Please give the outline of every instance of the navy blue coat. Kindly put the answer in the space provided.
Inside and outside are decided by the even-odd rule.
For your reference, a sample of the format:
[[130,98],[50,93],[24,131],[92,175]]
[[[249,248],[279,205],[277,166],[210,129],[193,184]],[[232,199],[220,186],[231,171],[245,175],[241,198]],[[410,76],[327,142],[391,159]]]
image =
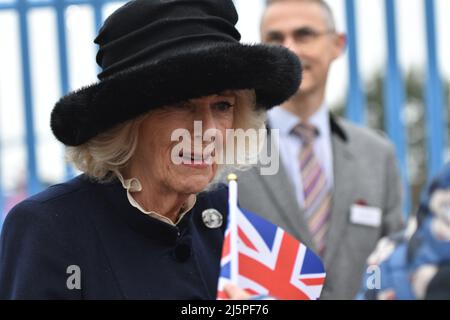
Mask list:
[[[147,216],[129,204],[125,191],[119,181],[103,184],[92,182],[83,175],[68,182],[53,186],[19,204],[7,215],[1,235],[0,258],[0,299],[215,299],[220,265],[224,228],[210,229],[204,225],[201,215],[203,210],[214,207],[221,212],[226,222],[227,211],[227,187],[223,185],[212,191],[199,194],[194,208],[174,227]],[[70,266],[80,267],[80,289],[67,286],[68,278],[76,274]],[[75,284],[72,277],[70,283]]]

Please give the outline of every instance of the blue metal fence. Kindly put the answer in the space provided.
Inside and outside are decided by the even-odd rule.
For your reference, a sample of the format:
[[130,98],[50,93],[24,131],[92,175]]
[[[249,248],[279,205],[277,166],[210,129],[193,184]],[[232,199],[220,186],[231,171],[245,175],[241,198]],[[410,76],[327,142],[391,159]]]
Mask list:
[[394,0],[385,0],[387,33],[388,51],[387,58],[388,56],[384,96],[385,100],[384,105],[385,113],[385,127],[387,133],[396,146],[397,155],[403,182],[406,202],[405,211],[409,213],[409,185],[407,175],[407,163],[406,154],[407,150],[406,129],[401,117],[403,108],[405,103],[405,89],[398,61],[398,47],[396,21],[396,13]]
[[[6,10],[14,10],[18,15],[22,77],[23,81],[24,112],[25,132],[27,188],[27,192],[30,196],[40,191],[43,187],[39,179],[37,166],[35,126],[33,121],[34,117],[34,102],[32,97],[33,85],[31,76],[30,53],[29,22],[28,14],[32,9],[39,8],[51,8],[55,10],[56,16],[56,20],[58,47],[60,95],[67,93],[70,90],[67,45],[67,31],[65,13],[68,6],[75,5],[89,5],[93,8],[94,14],[94,24],[98,31],[103,20],[102,10],[105,5],[109,3],[120,2],[124,0],[14,0],[0,1],[0,12]],[[2,223],[2,216],[5,206],[5,194],[2,185],[1,174],[2,168],[0,164],[0,228]],[[69,177],[73,176],[73,170],[70,166],[66,166],[66,176]]]
[[[41,189],[41,184],[37,173],[35,128],[33,122],[33,107],[29,41],[28,26],[28,13],[30,9],[44,7],[53,8],[56,13],[56,21],[58,40],[58,54],[60,70],[60,90],[62,95],[70,89],[67,50],[67,35],[65,13],[68,6],[73,5],[88,5],[92,7],[94,12],[94,24],[98,30],[103,20],[102,11],[105,4],[115,2],[123,2],[118,0],[0,0],[0,10],[15,10],[19,17],[19,29],[20,37],[24,103],[26,136],[27,176],[28,194],[33,194]],[[385,0],[386,23],[388,56],[386,68],[385,95],[385,121],[387,133],[395,144],[399,162],[402,172],[406,194],[405,209],[409,212],[410,207],[409,186],[407,175],[407,150],[406,129],[401,117],[402,110],[405,102],[405,91],[397,57],[397,46],[395,0]],[[425,5],[428,66],[425,92],[426,98],[426,113],[428,168],[429,176],[433,175],[443,164],[445,145],[446,128],[444,122],[445,109],[443,105],[443,92],[439,70],[436,46],[438,36],[435,29],[435,0],[423,0]],[[356,18],[355,9],[355,0],[345,0],[346,17],[349,45],[349,93],[348,98],[347,117],[356,122],[364,123],[366,106],[364,93],[361,86],[360,73],[358,63]],[[0,166],[0,213],[4,207],[4,196],[1,180],[1,164]],[[66,171],[69,177],[72,173],[69,166]]]
[[431,178],[440,170],[444,161],[444,152],[446,144],[446,110],[443,99],[444,95],[442,85],[441,77],[439,72],[437,52],[437,40],[438,36],[435,27],[436,21],[435,8],[435,4],[433,0],[425,0],[425,13],[426,23],[427,45],[427,71],[428,69],[425,92],[427,133],[428,177]]
[[346,9],[346,13],[348,45],[349,69],[349,80],[348,103],[346,113],[348,119],[357,123],[365,123],[365,114],[366,104],[361,84],[358,61],[358,53],[357,49],[358,45],[357,40],[356,17],[355,12],[355,5],[354,0],[346,0],[345,3]]
[[[385,127],[388,135],[395,145],[403,182],[404,192],[404,209],[406,216],[410,213],[412,206],[410,184],[408,180],[407,163],[407,138],[405,124],[402,119],[402,112],[405,105],[405,89],[399,64],[398,55],[397,26],[395,0],[385,0],[387,52],[386,76],[384,92]],[[429,179],[435,175],[443,165],[446,142],[446,115],[444,105],[442,82],[439,72],[437,52],[437,33],[435,27],[436,22],[435,5],[435,0],[423,0],[425,8],[426,32],[428,65],[427,66],[427,80],[425,89],[428,168],[428,175]],[[349,47],[349,89],[347,111],[347,117],[357,123],[365,123],[364,112],[366,107],[363,92],[360,85],[358,62],[355,7],[355,0],[345,0],[346,10],[347,32]]]
[[28,194],[33,194],[37,192],[41,189],[37,172],[35,140],[35,132],[33,112],[34,112],[32,94],[31,68],[30,63],[30,54],[29,45],[30,41],[28,32],[29,28],[27,16],[28,7],[25,0],[18,0],[17,4],[17,8],[19,16],[19,26],[21,50],[22,72],[25,115],[26,144],[27,152],[27,180]]

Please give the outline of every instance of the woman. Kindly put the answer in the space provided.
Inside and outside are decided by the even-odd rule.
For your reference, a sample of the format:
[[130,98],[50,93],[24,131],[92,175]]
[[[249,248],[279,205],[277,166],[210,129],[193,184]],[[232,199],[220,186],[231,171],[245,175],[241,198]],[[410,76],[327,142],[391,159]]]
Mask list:
[[[207,152],[203,141],[200,150],[186,151],[199,134],[195,127],[196,120],[202,123],[200,135],[213,130],[209,142],[224,139],[227,146],[227,129],[258,128],[263,125],[263,112],[271,106],[281,103],[297,90],[300,79],[300,65],[294,55],[279,47],[247,46],[239,44],[240,35],[235,28],[237,16],[232,0],[165,0],[136,0],[126,4],[107,19],[95,41],[99,46],[97,61],[102,69],[99,82],[65,96],[56,104],[51,117],[51,126],[56,138],[67,146],[68,159],[84,173],[68,182],[54,186],[22,202],[9,213],[2,232],[0,262],[0,298],[149,299],[215,299],[227,205],[227,190],[224,186],[210,187],[221,166],[216,160],[222,150],[216,146]],[[176,152],[180,142],[172,136],[179,128],[190,133],[190,139],[185,139],[183,148]]]

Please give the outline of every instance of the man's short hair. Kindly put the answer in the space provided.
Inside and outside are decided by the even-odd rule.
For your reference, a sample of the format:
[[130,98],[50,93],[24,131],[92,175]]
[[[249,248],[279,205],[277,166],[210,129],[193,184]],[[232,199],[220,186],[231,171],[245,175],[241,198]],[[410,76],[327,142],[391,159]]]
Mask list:
[[309,2],[316,3],[322,7],[327,15],[327,18],[328,26],[331,31],[335,31],[336,30],[336,26],[333,12],[332,12],[331,8],[326,1],[322,0],[266,0],[266,7],[270,6],[272,4],[282,2],[289,2],[287,1],[294,2]]

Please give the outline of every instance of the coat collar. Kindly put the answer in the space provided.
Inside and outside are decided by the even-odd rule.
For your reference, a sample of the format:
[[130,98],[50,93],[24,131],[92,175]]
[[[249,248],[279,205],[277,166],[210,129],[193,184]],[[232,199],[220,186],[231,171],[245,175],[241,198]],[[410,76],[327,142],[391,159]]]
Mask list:
[[115,180],[105,185],[97,185],[96,187],[99,196],[103,197],[103,202],[109,205],[108,211],[123,222],[136,231],[159,242],[168,243],[175,243],[181,231],[186,228],[191,218],[191,212],[186,213],[176,226],[161,221],[145,214],[138,209],[132,206],[128,200],[126,191],[122,186],[119,180]]
[[332,134],[333,134],[340,138],[343,142],[347,143],[348,141],[348,136],[343,128],[338,122],[338,120],[336,116],[331,113],[330,114],[330,126]]

